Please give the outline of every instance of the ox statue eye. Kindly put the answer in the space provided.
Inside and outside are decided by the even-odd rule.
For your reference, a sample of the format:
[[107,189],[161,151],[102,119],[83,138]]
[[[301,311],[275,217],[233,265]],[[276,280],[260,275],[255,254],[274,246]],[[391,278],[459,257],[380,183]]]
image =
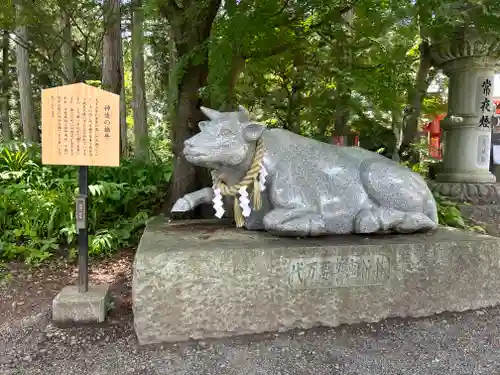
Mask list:
[[221,129],[220,135],[223,137],[231,137],[235,134],[233,132],[227,129],[223,129],[222,131]]

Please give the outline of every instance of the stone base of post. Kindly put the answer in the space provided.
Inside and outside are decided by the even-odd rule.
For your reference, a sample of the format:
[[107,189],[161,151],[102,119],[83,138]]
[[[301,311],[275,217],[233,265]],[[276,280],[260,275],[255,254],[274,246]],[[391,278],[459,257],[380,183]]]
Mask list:
[[436,182],[447,183],[469,184],[484,183],[496,183],[496,176],[489,172],[482,172],[474,171],[472,172],[442,172],[436,175]]
[[430,181],[428,184],[431,190],[432,191],[459,203],[469,203],[475,205],[500,205],[500,183],[474,183],[452,182],[444,182]]

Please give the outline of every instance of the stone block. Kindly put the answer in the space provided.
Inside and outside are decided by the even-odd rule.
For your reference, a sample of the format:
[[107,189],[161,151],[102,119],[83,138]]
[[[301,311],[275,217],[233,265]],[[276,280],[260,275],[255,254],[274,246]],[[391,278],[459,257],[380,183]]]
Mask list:
[[342,236],[300,239],[275,237],[267,233],[247,231],[211,221],[191,221],[169,222],[159,219],[149,224],[143,235],[134,261],[133,280],[133,306],[135,330],[140,344],[171,342],[294,329],[378,321],[391,317],[419,317],[447,311],[460,311],[487,307],[500,303],[500,238],[443,228],[433,232],[413,235]]
[[61,291],[53,300],[53,320],[58,323],[101,323],[105,320],[107,312],[109,299],[109,287],[106,283],[99,285],[89,285],[89,291],[82,293],[78,292],[78,286],[66,286]]

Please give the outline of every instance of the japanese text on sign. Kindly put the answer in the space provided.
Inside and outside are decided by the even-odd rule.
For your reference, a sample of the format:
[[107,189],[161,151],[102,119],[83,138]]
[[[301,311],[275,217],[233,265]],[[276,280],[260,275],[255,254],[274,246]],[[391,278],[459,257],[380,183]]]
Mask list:
[[483,167],[489,163],[489,154],[488,156],[490,142],[489,135],[483,135],[485,134],[478,136],[478,146],[477,165],[481,167]]
[[481,83],[482,95],[482,99],[480,103],[481,116],[479,122],[479,127],[484,129],[485,128],[490,128],[490,120],[489,113],[491,110],[491,103],[490,98],[492,86],[492,81],[487,78]]
[[119,166],[119,96],[109,92],[84,84],[74,84],[43,90],[42,95],[42,160],[44,164],[80,165],[95,166]]

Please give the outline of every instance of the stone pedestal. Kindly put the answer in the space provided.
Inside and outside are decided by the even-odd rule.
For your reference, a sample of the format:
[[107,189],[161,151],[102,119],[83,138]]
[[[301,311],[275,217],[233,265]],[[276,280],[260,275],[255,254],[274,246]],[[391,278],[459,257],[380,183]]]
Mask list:
[[433,58],[435,62],[449,78],[448,109],[447,117],[440,122],[444,137],[443,141],[444,149],[442,170],[436,177],[437,182],[481,183],[496,183],[496,178],[490,171],[490,161],[492,117],[495,112],[495,107],[492,101],[495,67],[500,53],[500,45],[497,40],[486,40],[465,28],[448,40],[435,43],[432,48]]
[[221,226],[220,222],[206,221],[168,222],[157,219],[146,228],[136,254],[133,273],[133,306],[135,331],[141,344],[168,342],[313,327],[378,321],[389,317],[424,316],[445,311],[460,311],[500,304],[500,238],[446,229],[424,234],[379,236],[342,236],[303,239],[279,238],[266,233]]
[[449,199],[458,203],[463,203],[475,205],[500,205],[500,184],[492,183],[469,183],[447,182],[438,182],[430,181],[428,184],[432,192],[448,197]]
[[79,292],[77,286],[67,286],[53,299],[53,321],[57,323],[101,323],[105,320],[109,305],[109,287],[106,283],[99,285],[89,285],[89,290],[83,293]]

